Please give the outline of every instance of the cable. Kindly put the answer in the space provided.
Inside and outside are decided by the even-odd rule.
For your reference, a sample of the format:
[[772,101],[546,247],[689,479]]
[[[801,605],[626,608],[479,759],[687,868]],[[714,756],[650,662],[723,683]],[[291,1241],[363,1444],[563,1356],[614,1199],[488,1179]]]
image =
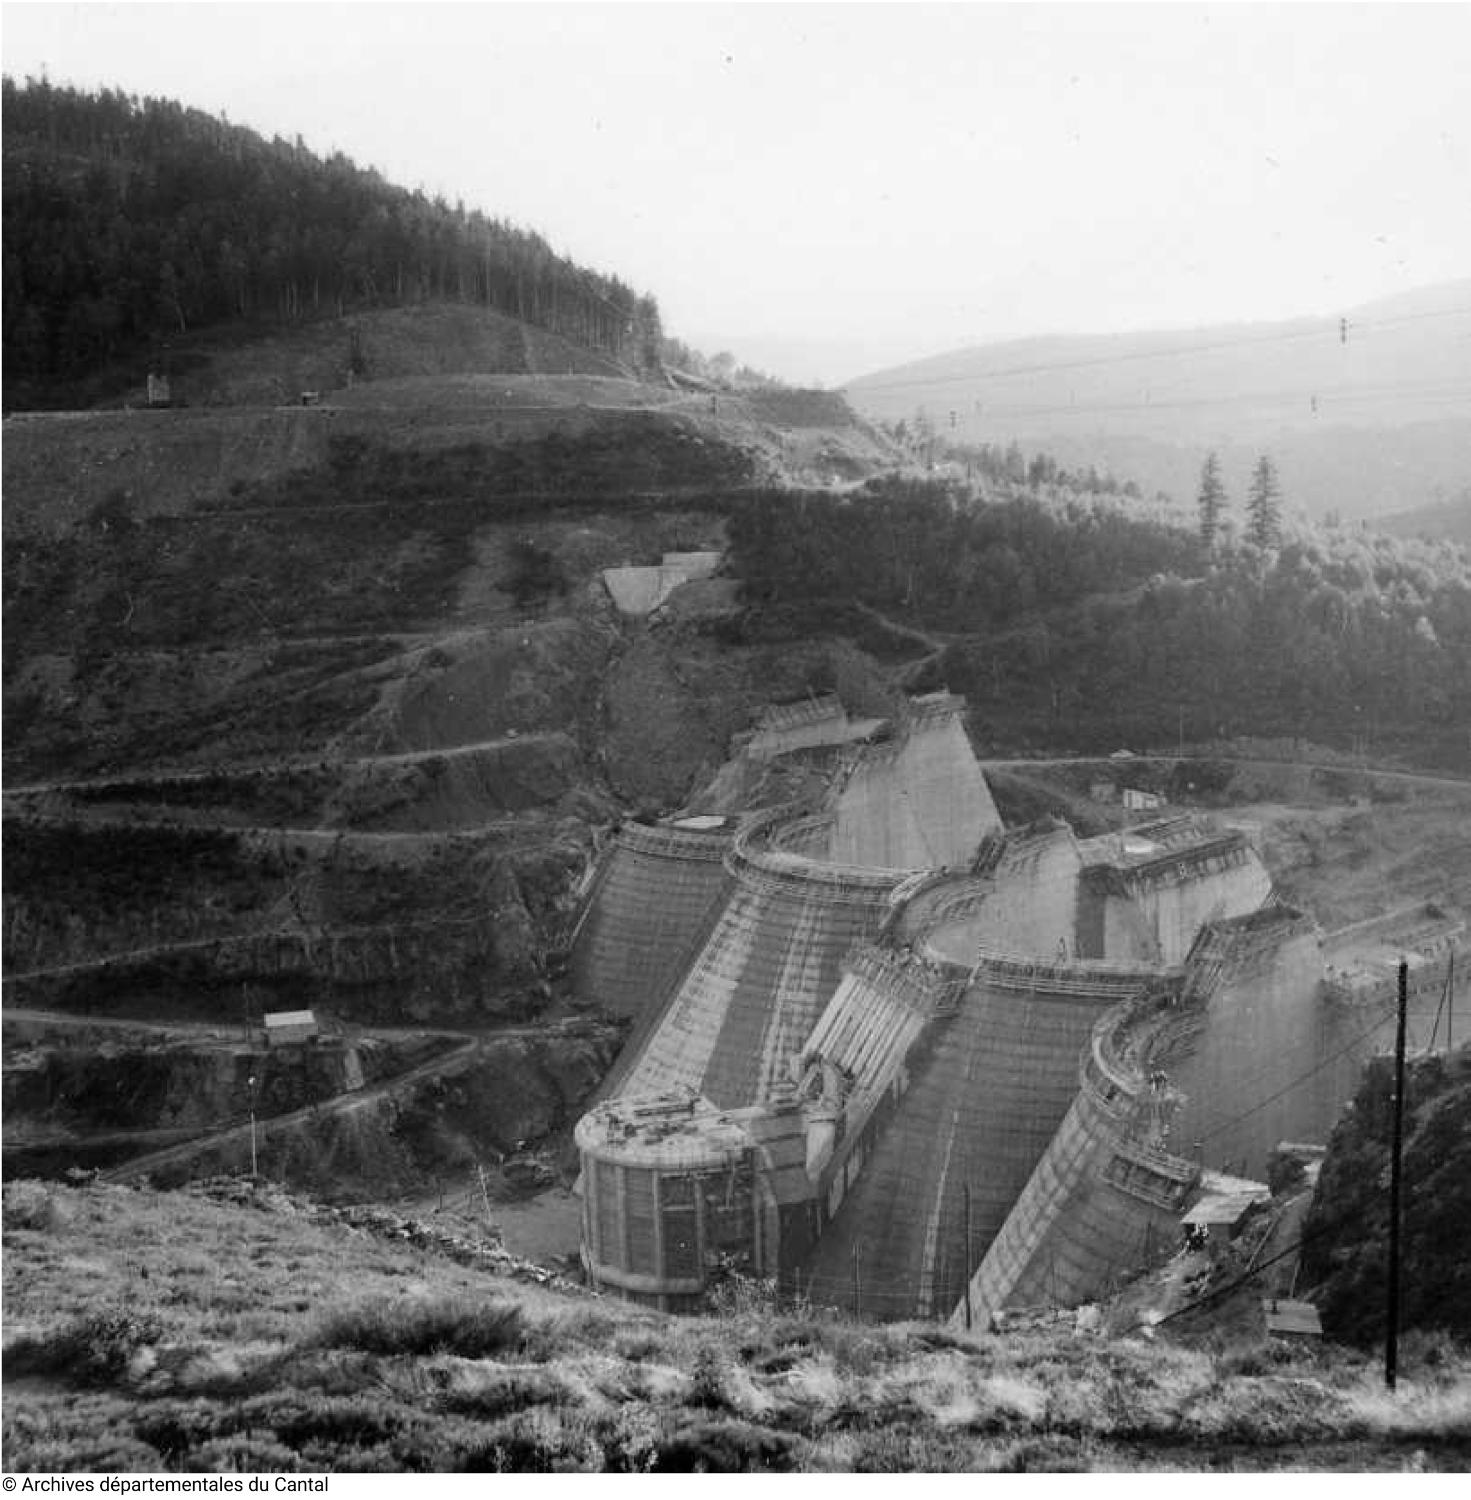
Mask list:
[[1319,417],[1327,427],[1335,414],[1347,406],[1369,402],[1378,404],[1397,396],[1412,397],[1420,405],[1453,405],[1462,409],[1471,398],[1471,386],[1443,381],[1429,381],[1398,385],[1384,384],[1343,389],[1338,391],[1311,390],[1308,386],[1286,391],[1261,391],[1232,394],[1229,398],[1210,396],[1126,401],[1037,405],[987,403],[982,419],[989,423],[998,423],[1008,418],[1118,415],[1135,412],[1153,412],[1218,408],[1227,398],[1234,406],[1254,402],[1300,402],[1314,395],[1320,402]]
[[1303,1246],[1348,1222],[1352,1215],[1344,1215],[1304,1235],[1283,1250],[1256,1265],[1231,1282],[1195,1299],[1161,1318],[1152,1322],[1140,1318],[1133,1326],[1158,1328],[1188,1313],[1222,1298],[1255,1278],[1272,1265],[1299,1251]]
[[1200,1138],[1202,1142],[1213,1138],[1253,1115],[1351,1052],[1389,1020],[1390,1016],[1383,1016],[1376,1020],[1364,1031],[1357,1035],[1338,1051],[1321,1060],[1306,1072],[1293,1079],[1274,1093],[1258,1101],[1246,1109],[1203,1132]]
[[[953,384],[1002,379],[1020,375],[1052,374],[1095,367],[1113,366],[1142,360],[1163,359],[1239,348],[1262,347],[1311,338],[1337,340],[1339,332],[1333,321],[1325,320],[1325,326],[1285,333],[1269,334],[1113,355],[1100,355],[1072,360],[1026,364],[982,372],[949,375],[913,376],[870,384],[859,381],[852,383],[865,393],[921,386]],[[1471,316],[1471,306],[1364,323],[1351,323],[1350,328],[1358,336],[1419,321]],[[1102,335],[1097,337],[1128,337],[1124,335]]]
[[1452,950],[1448,963],[1446,978],[1438,1004],[1428,1049],[1433,1053],[1437,1039],[1441,1015],[1446,1009],[1448,1000],[1453,1004],[1452,990],[1454,981],[1454,950]]
[[[1227,1295],[1261,1274],[1265,1269],[1298,1251],[1304,1246],[1337,1230],[1361,1215],[1357,1211],[1340,1215],[1299,1236],[1294,1242],[1276,1254],[1257,1264],[1232,1281],[1199,1297],[1148,1325],[1142,1318],[1134,1327],[1150,1326],[1156,1328]],[[1423,1175],[1418,1182],[1425,1181]]]

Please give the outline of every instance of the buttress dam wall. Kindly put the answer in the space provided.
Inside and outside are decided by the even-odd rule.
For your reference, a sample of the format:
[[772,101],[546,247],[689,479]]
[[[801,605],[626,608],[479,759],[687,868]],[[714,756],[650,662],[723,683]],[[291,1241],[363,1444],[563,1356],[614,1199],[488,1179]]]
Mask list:
[[724,861],[735,834],[734,820],[697,820],[701,826],[625,824],[617,831],[599,861],[576,925],[570,956],[571,979],[577,996],[618,1016],[640,1019],[658,1006],[681,977],[728,898],[732,882]]
[[[586,979],[641,1018],[607,1086],[604,1123],[579,1134],[588,1193],[584,1261],[605,1284],[676,1307],[701,1296],[711,1266],[691,1266],[677,1230],[687,1203],[698,1204],[699,1243],[721,1262],[777,1278],[784,1289],[883,1318],[948,1318],[969,1288],[991,1311],[1022,1299],[1077,1301],[1170,1243],[1199,1165],[1169,1135],[1171,1116],[1191,1106],[1164,1068],[1190,1067],[1205,1110],[1241,1096],[1232,1078],[1312,1031],[1309,984],[1316,961],[1312,926],[1273,902],[1270,879],[1244,837],[1188,815],[1085,841],[1054,819],[1003,832],[951,697],[942,693],[914,701],[896,729],[842,755],[825,794],[711,831],[699,852],[705,884],[662,917],[643,909],[659,879],[683,868],[695,845],[661,828],[614,848],[577,941]],[[724,1239],[714,1157],[738,1149],[750,1208]],[[1223,1135],[1223,1149],[1242,1154],[1282,1122]],[[644,941],[671,945],[657,963],[610,950]],[[640,1177],[648,1150],[660,1156],[656,1182]],[[1262,993],[1280,975],[1281,1005]]]
[[[1163,1141],[1175,1095],[1143,1066],[1131,1032],[1139,1015],[1159,1011],[1157,1000],[1115,1006],[1095,1023],[1079,1069],[1076,1096],[969,1284],[970,1317],[983,1329],[1002,1308],[1042,1305],[1072,1306],[1098,1295],[1115,1280],[1174,1250],[1180,1214],[1199,1175],[1195,1165],[1166,1151]],[[951,1327],[963,1326],[965,1311],[962,1303],[952,1305]]]
[[723,1108],[755,1103],[785,1078],[837,984],[843,958],[856,943],[874,936],[889,912],[888,897],[905,873],[826,864],[771,846],[779,814],[756,819],[738,835],[725,860],[732,884],[727,903],[642,1047],[622,1073],[618,1094],[631,1097],[691,1088]]

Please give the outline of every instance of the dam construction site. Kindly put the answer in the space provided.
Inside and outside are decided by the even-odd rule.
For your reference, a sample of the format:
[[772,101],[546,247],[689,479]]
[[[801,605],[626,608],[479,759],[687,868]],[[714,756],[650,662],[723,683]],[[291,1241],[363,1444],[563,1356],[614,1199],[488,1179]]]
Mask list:
[[[1471,426],[1452,418],[1471,283],[1355,289],[1347,263],[1257,315],[1196,257],[1151,333],[1103,283],[1161,266],[1160,239],[1090,284],[1071,223],[1149,223],[1048,188],[1047,250],[1003,264],[1019,217],[863,185],[912,182],[915,157],[880,101],[888,80],[946,101],[933,31],[905,21],[861,70],[855,17],[758,19],[609,14],[594,35],[539,7],[444,29],[381,25],[386,71],[342,101],[305,95],[326,133],[238,90],[279,52],[331,76],[371,62],[374,22],[273,50],[172,13],[106,27],[68,6],[56,24],[123,70],[112,85],[77,86],[50,45],[4,84],[3,742],[0,746],[0,1083],[4,1317],[0,1465],[11,1489],[99,1486],[75,1474],[277,1475],[166,1481],[173,1488],[325,1489],[336,1474],[1439,1471],[1471,1464],[1471,490]],[[1058,137],[1076,105],[1029,84],[1043,113],[970,134],[985,183]],[[223,56],[232,100],[275,135],[156,93],[125,39],[203,92]],[[955,125],[987,103],[971,65],[1055,46],[976,39],[953,55]],[[971,211],[982,240],[947,280],[937,254]],[[1153,20],[1125,51],[1168,80],[1202,70],[1164,68]],[[543,94],[554,80],[574,106],[546,130]],[[451,60],[492,79],[442,86]]]
[[[1279,1152],[1324,1142],[1393,1019],[1381,973],[1351,985],[1332,963],[1356,934],[1334,940],[1275,884],[1261,855],[1262,825],[1143,798],[1148,808],[1107,831],[1081,835],[1058,815],[1005,826],[966,731],[965,703],[943,690],[911,697],[886,721],[851,720],[836,699],[783,706],[763,715],[714,784],[750,784],[749,762],[784,763],[800,798],[743,812],[692,812],[623,824],[602,851],[576,920],[569,970],[581,999],[628,1019],[630,1037],[575,1133],[580,1170],[582,1261],[595,1287],[668,1310],[695,1310],[729,1276],[768,1280],[779,1294],[873,1318],[987,1327],[1021,1311],[1093,1304],[1177,1254],[1191,1225],[1268,1204]],[[1420,911],[1410,1046],[1435,1049],[1462,921]]]
[[404,374],[388,369],[309,406],[24,415],[7,424],[7,772],[5,799],[5,1175],[181,1185],[249,1171],[337,1205],[370,1202],[439,1219],[609,1295],[685,1312],[742,1285],[863,1318],[972,1326],[1100,1300],[1173,1255],[1192,1221],[1243,1194],[1261,1210],[1281,1143],[1321,1146],[1390,1029],[1396,963],[1412,961],[1411,1046],[1435,1053],[1451,1041],[1439,1013],[1471,898],[1465,784],[1358,764],[1304,743],[1212,742],[1168,754],[1031,752],[1030,721],[948,691],[945,671],[988,637],[937,636],[864,603],[764,604],[751,583],[751,508],[865,494],[906,455],[828,392],[689,393],[604,371]]
[[[503,372],[414,368],[401,319],[383,312],[356,321],[380,368],[306,406],[262,405],[233,353],[217,355],[216,399],[201,408],[21,414],[6,422],[5,1175],[181,1185],[249,1171],[336,1205],[372,1202],[447,1223],[607,1294],[682,1313],[744,1286],[862,1318],[978,1326],[1101,1301],[1174,1256],[1194,1224],[1242,1198],[1268,1219],[1279,1146],[1322,1147],[1391,1028],[1397,962],[1412,964],[1411,1047],[1434,1054],[1451,1044],[1448,969],[1471,905],[1465,783],[1368,765],[1302,741],[1229,740],[1111,755],[1097,725],[1036,746],[1033,710],[1012,711],[987,632],[941,634],[841,592],[774,602],[758,517],[837,502],[861,511],[873,485],[909,483],[914,457],[828,392],[690,390],[540,356]],[[498,338],[504,319],[461,309],[456,326]]]

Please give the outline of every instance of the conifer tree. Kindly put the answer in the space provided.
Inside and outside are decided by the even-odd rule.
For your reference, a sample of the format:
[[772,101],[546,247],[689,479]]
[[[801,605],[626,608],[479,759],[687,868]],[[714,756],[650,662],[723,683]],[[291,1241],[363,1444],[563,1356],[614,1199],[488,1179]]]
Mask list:
[[1248,524],[1248,536],[1255,544],[1265,549],[1277,545],[1280,540],[1281,517],[1280,512],[1280,490],[1274,465],[1265,453],[1259,459],[1254,469],[1247,502]]
[[1217,454],[1212,450],[1208,455],[1202,470],[1200,488],[1197,501],[1200,539],[1208,549],[1213,546],[1227,502]]

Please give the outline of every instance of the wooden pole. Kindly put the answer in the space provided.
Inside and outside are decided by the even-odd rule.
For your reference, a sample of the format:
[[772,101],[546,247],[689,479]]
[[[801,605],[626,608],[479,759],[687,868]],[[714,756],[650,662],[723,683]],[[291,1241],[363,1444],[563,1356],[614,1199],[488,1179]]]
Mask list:
[[1388,1277],[1386,1318],[1385,1377],[1387,1387],[1392,1391],[1396,1388],[1398,1345],[1403,1116],[1408,984],[1408,963],[1402,959],[1399,967],[1398,986],[1398,1008],[1395,1055],[1395,1077],[1392,1128]]
[[968,1181],[964,1187],[964,1319],[966,1331],[971,1331],[973,1324],[973,1312],[971,1290],[971,1278],[973,1273],[972,1258],[972,1234],[971,1189]]
[[852,1254],[853,1295],[854,1313],[855,1318],[861,1317],[861,1288],[860,1255],[859,1246],[855,1243]]

